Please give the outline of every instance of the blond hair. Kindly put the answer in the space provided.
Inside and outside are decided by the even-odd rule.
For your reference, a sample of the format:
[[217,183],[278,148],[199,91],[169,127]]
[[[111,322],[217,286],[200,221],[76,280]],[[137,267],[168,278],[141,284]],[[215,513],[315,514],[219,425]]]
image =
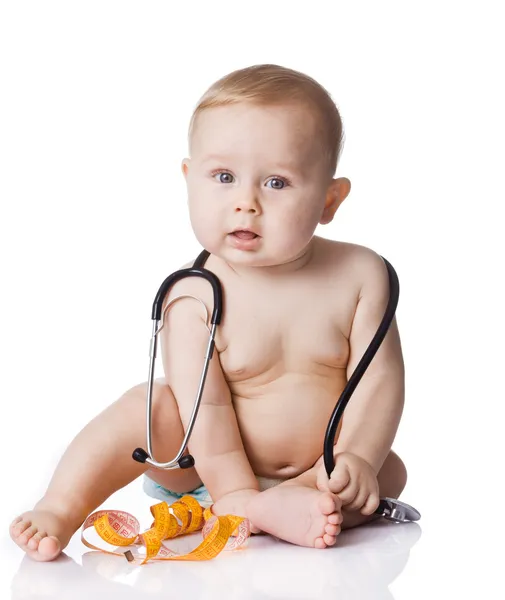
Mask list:
[[342,120],[338,109],[327,90],[311,77],[295,70],[273,64],[260,64],[234,71],[213,83],[200,99],[191,118],[188,135],[190,143],[198,115],[206,109],[247,101],[260,106],[277,105],[298,102],[313,110],[319,118],[323,133],[323,145],[331,176],[335,173],[342,150],[344,137]]

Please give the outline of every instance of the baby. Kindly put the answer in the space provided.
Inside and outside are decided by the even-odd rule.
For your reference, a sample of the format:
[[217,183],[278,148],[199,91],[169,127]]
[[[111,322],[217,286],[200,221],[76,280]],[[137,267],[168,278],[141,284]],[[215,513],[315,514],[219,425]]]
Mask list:
[[[364,246],[325,239],[314,235],[317,225],[330,223],[351,189],[347,177],[334,178],[342,143],[342,124],[337,107],[325,89],[305,74],[274,65],[259,65],[232,72],[211,86],[198,104],[189,127],[189,157],[181,165],[187,183],[190,220],[197,240],[210,254],[204,267],[216,274],[223,286],[223,320],[216,333],[216,348],[209,366],[202,402],[189,445],[196,466],[186,470],[157,470],[131,459],[134,448],[145,447],[147,383],[136,385],[89,423],[72,442],[59,463],[45,494],[32,510],[16,518],[9,529],[13,540],[34,559],[48,561],[58,556],[86,518],[113,493],[145,473],[146,490],[157,498],[191,493],[212,503],[214,515],[233,514],[248,517],[253,533],[267,533],[294,544],[322,549],[334,545],[342,528],[353,527],[373,519],[381,495],[398,498],[406,483],[406,467],[391,449],[404,406],[404,365],[396,318],[348,404],[334,446],[335,468],[328,480],[322,458],[323,439],[332,410],[380,324],[389,298],[388,272],[381,256]],[[208,320],[201,304],[187,295],[201,299],[211,316],[213,306],[212,287],[201,278],[191,277],[175,283],[163,304],[184,295],[167,309],[160,341],[165,379],[155,381],[153,391],[153,451],[158,461],[172,460],[179,448],[192,410],[208,342]]]

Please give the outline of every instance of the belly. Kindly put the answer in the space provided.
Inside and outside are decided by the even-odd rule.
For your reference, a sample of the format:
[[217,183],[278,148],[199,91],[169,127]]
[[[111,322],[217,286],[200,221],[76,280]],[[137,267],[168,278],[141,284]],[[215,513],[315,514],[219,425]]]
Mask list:
[[342,372],[338,382],[332,377],[330,390],[327,379],[297,378],[296,382],[288,376],[272,385],[267,393],[259,397],[256,390],[254,395],[240,394],[232,394],[234,406],[245,450],[254,471],[257,475],[275,478],[291,478],[311,468],[322,454],[324,438],[330,416],[345,385],[345,377]]

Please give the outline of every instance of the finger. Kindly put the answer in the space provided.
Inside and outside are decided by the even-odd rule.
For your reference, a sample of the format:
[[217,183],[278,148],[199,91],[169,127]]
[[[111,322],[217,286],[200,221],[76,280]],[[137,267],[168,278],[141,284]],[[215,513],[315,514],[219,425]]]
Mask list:
[[349,510],[358,510],[362,508],[366,501],[369,495],[369,491],[366,486],[362,486],[362,487],[358,489],[358,492],[355,498],[345,507]]
[[370,494],[367,499],[364,505],[361,509],[361,514],[365,515],[369,515],[373,514],[378,507],[380,502],[379,495],[375,493]]
[[345,507],[354,501],[358,493],[359,489],[358,483],[355,481],[351,481],[345,488],[338,493],[338,497],[341,499],[343,507]]
[[337,494],[345,488],[350,482],[350,474],[348,469],[346,465],[342,464],[341,466],[337,466],[332,473],[331,478],[329,483],[329,487],[330,491]]

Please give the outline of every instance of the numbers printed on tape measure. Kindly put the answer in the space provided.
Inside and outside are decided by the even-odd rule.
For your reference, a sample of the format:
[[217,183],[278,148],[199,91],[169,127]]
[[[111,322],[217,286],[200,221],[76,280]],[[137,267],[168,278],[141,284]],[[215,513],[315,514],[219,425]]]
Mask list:
[[[104,510],[93,513],[84,522],[81,532],[81,541],[89,548],[111,554],[122,556],[126,554],[129,561],[133,560],[132,555],[142,558],[132,547],[125,553],[105,550],[92,544],[85,539],[84,533],[88,528],[93,527],[102,540],[117,547],[136,546],[145,546],[146,554],[141,564],[145,564],[150,560],[210,560],[224,550],[234,550],[244,546],[250,536],[250,525],[248,519],[234,515],[214,516],[210,507],[205,509],[191,496],[185,496],[169,506],[165,501],[150,507],[154,521],[150,529],[140,534],[140,525],[137,519],[127,512],[114,510],[108,511]],[[186,554],[178,554],[163,544],[164,540],[190,534],[202,530],[203,540],[198,547]]]

